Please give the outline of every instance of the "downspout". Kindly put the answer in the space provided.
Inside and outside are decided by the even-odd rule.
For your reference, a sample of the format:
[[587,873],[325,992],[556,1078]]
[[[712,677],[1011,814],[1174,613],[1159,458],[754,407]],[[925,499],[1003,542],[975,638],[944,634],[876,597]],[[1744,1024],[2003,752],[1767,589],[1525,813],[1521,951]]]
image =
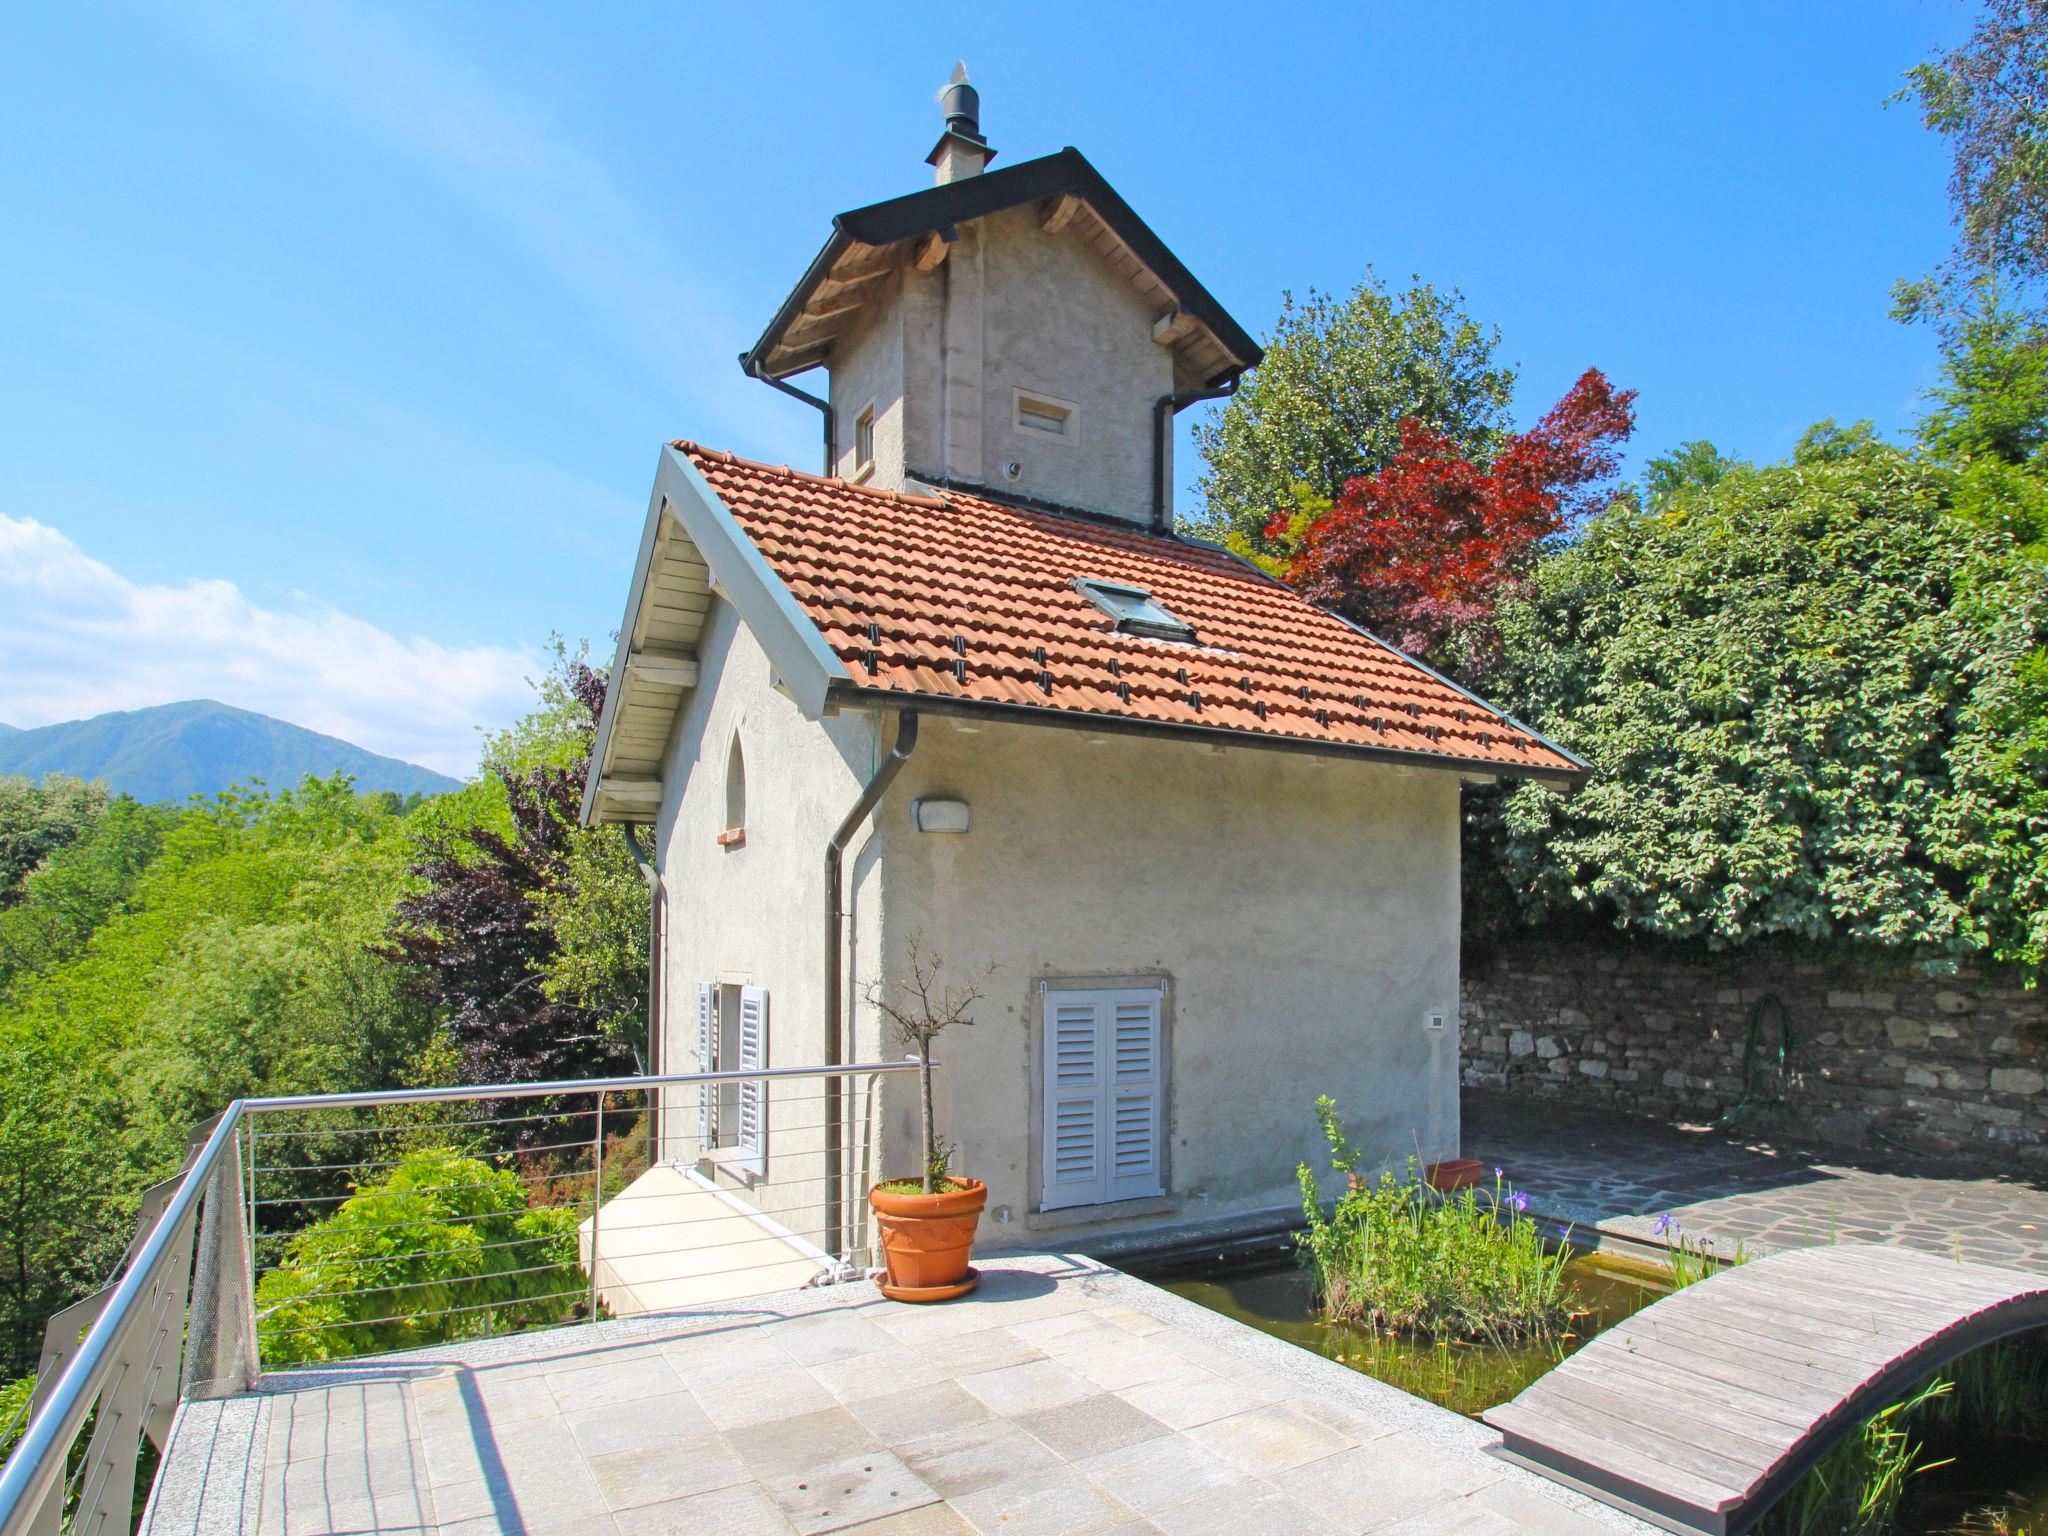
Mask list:
[[829,401],[790,384],[784,380],[770,375],[759,361],[750,354],[741,354],[740,362],[747,375],[819,410],[822,416],[824,459],[822,473],[829,477],[835,472],[836,456],[836,435],[833,409]]
[[1167,450],[1172,417],[1187,406],[1201,401],[1225,398],[1236,392],[1244,370],[1240,368],[1219,385],[1198,387],[1165,394],[1157,398],[1154,405],[1151,532],[1162,534],[1169,531],[1170,499],[1167,481]]
[[[661,1034],[664,1003],[661,916],[661,876],[640,844],[634,825],[622,824],[623,839],[649,891],[647,1008],[648,1018],[647,1050],[641,1064],[643,1076],[661,1075]],[[649,1168],[658,1161],[661,1144],[659,1090],[648,1097],[647,1108]]]
[[[843,855],[848,842],[872,812],[916,748],[920,716],[909,708],[900,713],[895,743],[828,842],[825,861],[826,895],[824,1001],[824,1065],[829,1068],[847,1061],[844,1031]],[[844,1108],[839,1078],[826,1079],[826,1164],[827,1206],[825,1227],[828,1251],[835,1258],[842,1257],[842,1236],[846,1204],[843,1187]]]

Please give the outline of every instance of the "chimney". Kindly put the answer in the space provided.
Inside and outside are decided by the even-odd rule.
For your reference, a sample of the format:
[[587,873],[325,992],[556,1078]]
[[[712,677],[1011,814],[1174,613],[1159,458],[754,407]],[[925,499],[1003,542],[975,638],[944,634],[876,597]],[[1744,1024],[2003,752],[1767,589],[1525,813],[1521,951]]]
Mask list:
[[961,61],[955,66],[950,83],[939,92],[937,97],[945,116],[945,128],[938,143],[927,157],[927,162],[936,168],[936,183],[945,184],[979,174],[995,154],[980,131],[978,91],[968,82],[966,66]]

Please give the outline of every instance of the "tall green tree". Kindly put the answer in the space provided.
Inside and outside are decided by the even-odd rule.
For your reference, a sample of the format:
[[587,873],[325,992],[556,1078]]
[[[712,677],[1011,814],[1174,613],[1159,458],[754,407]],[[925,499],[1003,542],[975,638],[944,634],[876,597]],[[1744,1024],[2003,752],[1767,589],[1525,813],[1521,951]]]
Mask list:
[[2048,7],[2039,0],[1985,0],[1968,39],[1910,69],[1899,97],[1916,105],[1926,126],[1944,137],[1952,154],[1948,193],[1957,233],[1951,258],[1930,276],[1898,284],[1893,295],[1901,318],[1932,318],[1947,325],[1974,311],[1987,278],[2025,296],[2032,312],[2041,313],[2048,279]]
[[59,849],[76,840],[104,811],[110,798],[104,785],[53,772],[38,784],[21,775],[0,775],[0,911],[19,899],[22,879]]
[[1370,272],[1346,298],[1311,290],[1299,301],[1289,292],[1262,362],[1214,418],[1195,427],[1195,439],[1207,466],[1198,484],[1205,503],[1191,530],[1249,555],[1270,558],[1290,552],[1267,529],[1276,514],[1300,512],[1311,521],[1339,497],[1352,477],[1375,475],[1399,456],[1403,421],[1411,419],[1469,459],[1488,461],[1506,433],[1516,371],[1498,360],[1499,333],[1469,317],[1457,290],[1442,291],[1419,281],[1398,296]]

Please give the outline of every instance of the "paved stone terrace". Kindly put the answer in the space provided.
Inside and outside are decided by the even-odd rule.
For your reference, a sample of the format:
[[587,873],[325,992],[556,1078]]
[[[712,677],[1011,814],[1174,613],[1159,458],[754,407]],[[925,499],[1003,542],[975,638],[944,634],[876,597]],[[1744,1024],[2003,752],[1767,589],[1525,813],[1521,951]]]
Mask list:
[[1708,1239],[1726,1253],[1738,1242],[1756,1253],[1842,1241],[1891,1243],[1984,1263],[2048,1273],[2048,1192],[2027,1177],[1994,1179],[1908,1156],[1849,1159],[1843,1152],[1804,1153],[1734,1134],[1684,1129],[1614,1110],[1468,1088],[1463,1099],[1464,1153],[1502,1167],[1509,1182],[1529,1195],[1532,1211],[1626,1241],[1665,1242],[1656,1230],[1659,1217],[1670,1216],[1688,1237]]
[[1085,1259],[1042,1255],[994,1264],[974,1297],[941,1306],[899,1307],[857,1284],[690,1312],[397,1356],[267,1380],[266,1391],[183,1409],[145,1529],[150,1533],[512,1532],[536,1536],[860,1532],[867,1536],[940,1536],[961,1531],[1086,1536],[1093,1532],[1309,1536],[1336,1531],[1471,1536],[1582,1536],[1650,1528],[1490,1457],[1494,1432]]

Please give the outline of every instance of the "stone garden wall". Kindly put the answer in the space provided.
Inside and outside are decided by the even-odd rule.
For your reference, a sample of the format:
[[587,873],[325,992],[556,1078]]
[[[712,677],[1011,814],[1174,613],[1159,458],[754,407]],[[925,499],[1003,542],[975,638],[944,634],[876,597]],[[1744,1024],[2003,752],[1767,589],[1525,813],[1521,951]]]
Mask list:
[[1787,1006],[1796,1043],[1792,1069],[1781,1081],[1777,1068],[1777,1019],[1767,1018],[1759,1053],[1759,1100],[1782,1092],[1787,1108],[1758,1112],[1749,1124],[1828,1144],[1872,1146],[1868,1126],[1920,1150],[2048,1173],[2048,989],[2029,992],[2013,977],[1981,972],[1938,978],[1773,949],[1719,957],[1662,945],[1524,937],[1466,962],[1462,1012],[1464,1081],[1527,1095],[1599,1102],[1676,1119],[1711,1120],[1741,1099],[1751,1016],[1761,995],[1773,994]]

